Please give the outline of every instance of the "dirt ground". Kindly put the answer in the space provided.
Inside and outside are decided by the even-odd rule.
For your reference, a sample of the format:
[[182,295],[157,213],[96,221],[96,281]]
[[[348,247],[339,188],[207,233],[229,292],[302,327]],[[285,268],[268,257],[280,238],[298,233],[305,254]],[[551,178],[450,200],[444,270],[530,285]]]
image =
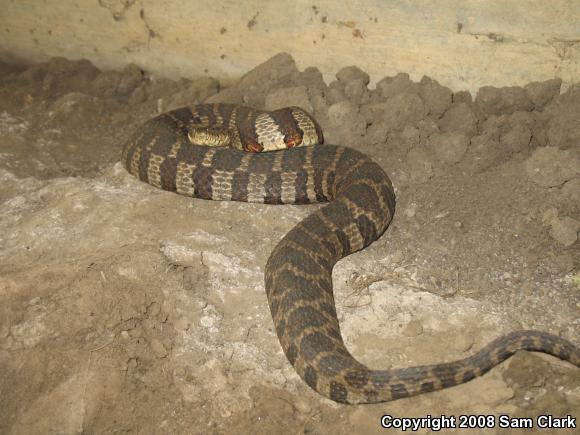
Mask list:
[[[202,433],[384,433],[379,418],[386,414],[401,417],[436,415],[489,414],[521,417],[545,414],[580,417],[580,370],[549,356],[522,352],[481,378],[459,387],[384,404],[359,406],[337,405],[310,390],[285,359],[272,325],[263,285],[264,265],[273,246],[294,225],[318,206],[272,206],[196,200],[157,190],[130,177],[118,161],[123,142],[144,120],[166,110],[203,101],[240,103],[270,109],[297,104],[316,115],[328,142],[353,147],[372,156],[391,175],[397,194],[397,211],[391,228],[372,246],[339,262],[333,276],[342,329],[349,348],[362,362],[379,369],[462,359],[499,335],[522,327],[553,332],[580,343],[580,84],[562,91],[559,79],[510,88],[482,87],[474,99],[468,92],[453,92],[425,76],[418,84],[404,74],[382,79],[370,90],[368,74],[353,66],[342,68],[333,82],[326,85],[316,67],[299,72],[291,56],[280,53],[227,88],[213,78],[173,81],[152,76],[130,64],[122,71],[100,71],[89,62],[58,58],[34,65],[0,65],[0,434]],[[496,428],[484,433],[524,433]]]

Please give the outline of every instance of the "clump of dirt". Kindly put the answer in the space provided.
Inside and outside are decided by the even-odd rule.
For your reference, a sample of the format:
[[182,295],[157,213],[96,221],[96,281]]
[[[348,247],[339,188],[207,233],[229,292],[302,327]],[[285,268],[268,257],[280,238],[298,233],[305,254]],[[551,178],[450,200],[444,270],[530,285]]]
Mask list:
[[286,232],[316,206],[300,207],[208,202],[179,197],[137,182],[117,163],[123,143],[146,119],[169,109],[204,102],[241,103],[268,110],[297,104],[312,113],[322,126],[327,142],[353,147],[373,157],[390,174],[397,192],[397,213],[389,231],[368,249],[339,262],[333,277],[346,342],[361,361],[378,368],[432,363],[463,358],[500,334],[519,328],[533,328],[560,334],[578,343],[580,332],[580,160],[580,84],[560,94],[560,79],[507,88],[482,87],[474,98],[466,91],[454,92],[425,76],[418,84],[403,73],[382,79],[369,90],[369,75],[355,66],[344,67],[328,85],[314,66],[300,72],[289,54],[278,54],[227,88],[211,77],[175,81],[153,76],[132,64],[120,71],[100,71],[89,62],[59,58],[33,65],[0,64],[0,367],[0,433],[148,432],[181,433],[278,432],[378,432],[381,414],[411,416],[509,413],[513,417],[571,413],[580,406],[580,375],[577,369],[548,357],[522,353],[478,380],[455,388],[386,404],[361,407],[338,406],[317,395],[302,382],[285,359],[275,335],[263,289],[263,269],[271,249]]

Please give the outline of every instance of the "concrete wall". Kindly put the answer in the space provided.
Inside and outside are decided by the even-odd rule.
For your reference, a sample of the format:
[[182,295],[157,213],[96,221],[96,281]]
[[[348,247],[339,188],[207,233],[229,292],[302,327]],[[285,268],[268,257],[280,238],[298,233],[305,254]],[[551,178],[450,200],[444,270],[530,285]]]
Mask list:
[[529,81],[560,77],[566,82],[580,81],[580,0],[415,0],[357,0],[346,2],[331,0],[193,0],[0,0],[0,58],[38,61],[53,56],[90,59],[100,68],[119,68],[131,61],[150,71],[168,77],[211,75],[221,79],[235,78],[280,51],[292,53],[300,68],[317,65],[328,81],[340,67],[355,64],[367,71],[375,81],[398,72],[408,72],[416,81],[426,74],[453,88],[474,90],[481,85],[490,84],[498,86],[523,84]]

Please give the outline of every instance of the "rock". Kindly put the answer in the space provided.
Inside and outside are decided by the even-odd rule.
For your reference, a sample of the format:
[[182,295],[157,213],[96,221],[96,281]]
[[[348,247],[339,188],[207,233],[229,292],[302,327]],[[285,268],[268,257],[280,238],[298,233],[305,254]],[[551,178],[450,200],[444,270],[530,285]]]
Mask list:
[[566,182],[576,177],[580,174],[580,161],[577,155],[571,150],[560,150],[554,147],[543,147],[535,150],[533,154],[526,160],[526,171],[530,180],[539,185],[545,187],[553,187],[560,186]]
[[574,219],[569,217],[564,217],[562,218],[556,218],[552,219],[551,226],[550,234],[557,242],[565,247],[572,246],[576,242],[577,238],[578,231],[580,230],[580,221]]
[[347,66],[340,69],[336,76],[339,82],[343,82],[346,84],[353,81],[362,81],[365,86],[369,84],[370,78],[368,74],[360,69],[359,67],[355,66]]
[[448,88],[441,85],[436,81],[433,80],[426,76],[421,79],[420,86],[420,95],[425,105],[425,114],[430,115],[435,118],[438,119],[444,114],[451,105],[452,101],[452,91]]
[[437,133],[432,135],[429,139],[430,146],[441,161],[447,163],[457,163],[462,159],[466,152],[469,140],[463,133],[453,132],[446,132],[444,133]]
[[274,110],[285,107],[292,106],[298,106],[310,113],[313,113],[313,108],[309,98],[307,90],[305,86],[298,86],[294,87],[283,88],[277,89],[268,94],[265,101],[265,110]]
[[476,134],[477,128],[477,118],[467,103],[454,103],[438,122],[439,127],[443,132],[452,131],[460,131],[469,137],[471,137]]
[[476,98],[476,103],[481,110],[486,114],[493,114],[497,115],[513,113],[518,110],[528,111],[533,109],[533,104],[528,97],[524,89],[520,87],[508,87],[498,88],[490,86],[484,86],[479,89]]
[[403,93],[419,94],[420,91],[419,84],[411,81],[407,73],[400,73],[393,77],[385,77],[377,83],[376,87],[384,98],[388,99],[398,94]]
[[531,82],[524,87],[528,97],[532,102],[536,110],[539,110],[551,102],[554,97],[560,93],[562,81],[559,77],[554,79],[538,82]]

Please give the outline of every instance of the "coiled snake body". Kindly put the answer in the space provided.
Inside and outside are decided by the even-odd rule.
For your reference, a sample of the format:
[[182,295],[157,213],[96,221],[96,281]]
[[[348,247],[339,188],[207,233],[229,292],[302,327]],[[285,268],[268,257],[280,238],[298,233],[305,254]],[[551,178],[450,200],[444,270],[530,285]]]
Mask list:
[[[334,264],[340,259],[369,245],[387,229],[395,209],[395,197],[390,180],[382,169],[368,157],[350,148],[329,145],[298,147],[323,140],[320,128],[307,113],[295,108],[269,113],[232,105],[200,105],[168,112],[149,120],[125,145],[122,158],[126,169],[141,180],[163,189],[198,198],[281,204],[329,203],[306,218],[285,235],[270,255],[265,268],[265,286],[275,328],[285,354],[303,380],[316,391],[339,403],[370,403],[394,400],[461,384],[483,374],[519,350],[527,350],[548,353],[580,367],[580,349],[565,339],[538,331],[517,331],[497,339],[470,357],[453,362],[424,366],[373,371],[357,361],[345,347],[341,336],[334,300],[331,274]],[[210,129],[208,142],[220,132],[231,130],[228,141],[237,142],[239,147],[255,151],[282,137],[292,149],[263,153],[250,153],[229,147],[211,147],[192,144],[204,129]]]

